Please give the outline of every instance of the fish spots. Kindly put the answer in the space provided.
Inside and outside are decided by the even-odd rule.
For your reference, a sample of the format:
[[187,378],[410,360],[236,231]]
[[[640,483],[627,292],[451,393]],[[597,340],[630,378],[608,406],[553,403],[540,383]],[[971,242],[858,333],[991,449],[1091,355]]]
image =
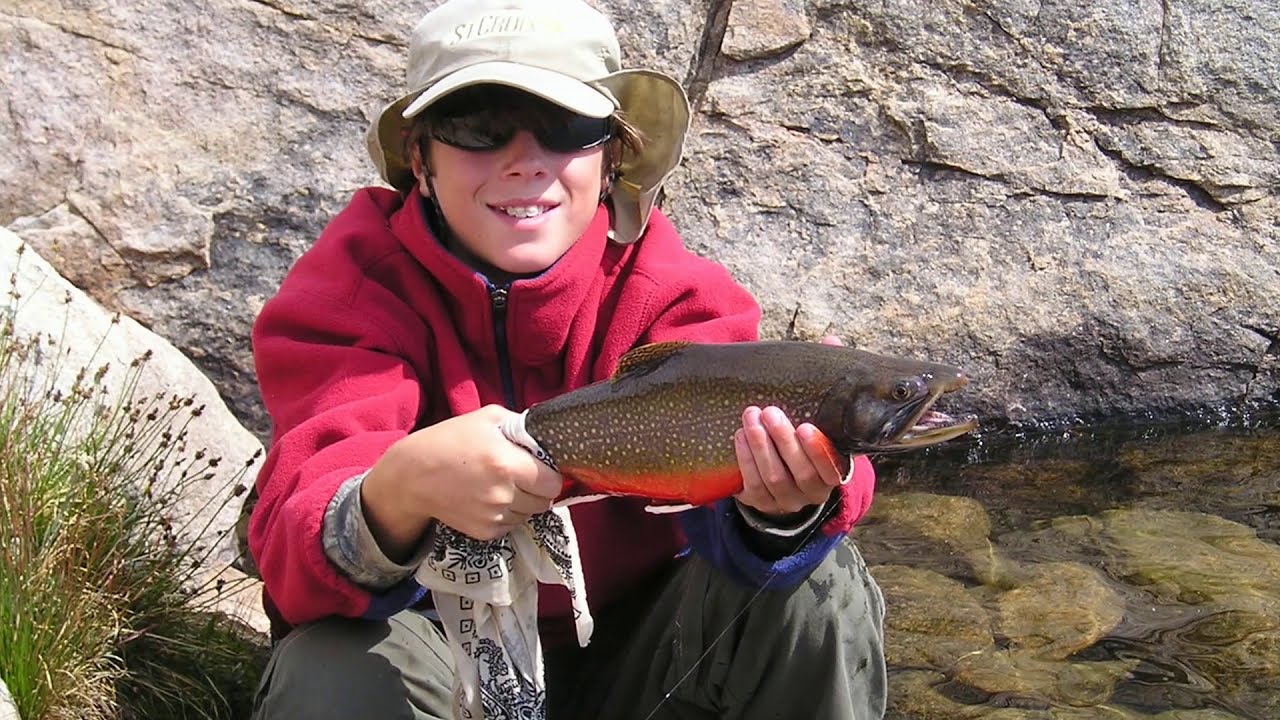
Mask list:
[[[664,345],[632,357],[632,370],[534,405],[525,414],[525,429],[559,467],[567,482],[588,493],[631,495],[675,503],[703,504],[736,494],[742,487],[733,440],[746,407],[778,407],[795,426],[811,422],[830,443],[822,448],[833,463],[841,464],[851,448],[866,450],[885,446],[888,436],[878,433],[888,418],[898,424],[914,422],[919,413],[905,413],[885,395],[898,377],[932,374],[941,379],[960,372],[956,368],[867,353],[851,348],[799,342]],[[954,436],[933,434],[899,448],[918,447]],[[931,388],[930,393],[941,393],[960,386],[950,381],[953,386]]]
[[566,461],[621,472],[670,474],[736,463],[732,442],[733,433],[740,425],[741,408],[724,398],[697,403],[697,394],[672,393],[670,397],[660,394],[655,397],[627,397],[610,395],[588,405],[563,408],[536,406],[530,412],[526,428],[559,464]]

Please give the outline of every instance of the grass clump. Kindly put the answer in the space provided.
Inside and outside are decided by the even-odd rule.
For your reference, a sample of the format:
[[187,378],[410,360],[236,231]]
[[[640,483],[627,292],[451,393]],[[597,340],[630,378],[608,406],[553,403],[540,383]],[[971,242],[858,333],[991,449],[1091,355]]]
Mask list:
[[[107,388],[108,367],[78,371],[67,390],[56,389],[61,343],[46,337],[21,338],[15,333],[16,293],[11,292],[9,308],[0,324],[0,529],[0,672],[23,720],[247,717],[255,685],[267,657],[266,641],[212,608],[219,592],[231,589],[199,585],[220,534],[175,518],[175,502],[195,483],[210,483],[221,460],[186,448],[187,426],[202,413],[191,398],[160,394],[139,396],[138,383],[147,355],[125,370],[120,388]],[[253,459],[235,472],[218,502],[226,503],[243,489],[240,481]],[[193,537],[209,538],[204,545],[190,544]],[[212,518],[217,513],[201,511],[194,516]]]

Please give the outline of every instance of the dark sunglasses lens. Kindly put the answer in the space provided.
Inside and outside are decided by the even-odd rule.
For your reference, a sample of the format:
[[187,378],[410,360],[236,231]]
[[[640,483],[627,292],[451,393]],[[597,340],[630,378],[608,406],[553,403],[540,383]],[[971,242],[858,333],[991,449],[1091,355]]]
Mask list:
[[612,124],[610,118],[595,118],[565,113],[557,122],[538,129],[535,134],[540,144],[549,151],[560,153],[568,153],[590,148],[605,142],[612,136]]
[[514,115],[503,112],[481,111],[473,113],[435,118],[432,123],[432,134],[435,139],[457,148],[474,151],[486,151],[502,147],[512,139],[518,128],[534,125],[531,129],[541,145],[548,151],[559,153],[571,153],[599,145],[612,137],[612,122],[610,118],[592,118],[561,111],[543,116],[521,119]]
[[515,128],[510,122],[502,122],[500,118],[491,113],[483,112],[459,116],[438,118],[433,122],[432,135],[441,142],[464,150],[490,150],[503,146],[514,136]]

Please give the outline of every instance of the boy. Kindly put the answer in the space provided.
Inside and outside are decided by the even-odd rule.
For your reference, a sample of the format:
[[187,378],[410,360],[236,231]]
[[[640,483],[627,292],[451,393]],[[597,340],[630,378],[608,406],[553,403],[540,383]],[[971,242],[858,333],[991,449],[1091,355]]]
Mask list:
[[[498,538],[549,507],[562,486],[560,476],[502,435],[499,426],[514,411],[608,376],[623,353],[645,343],[672,340],[723,342],[757,339],[759,307],[721,268],[686,251],[671,225],[653,206],[660,185],[679,162],[690,111],[678,83],[654,71],[620,69],[618,42],[608,19],[579,0],[451,0],[424,16],[411,37],[407,93],[387,107],[370,128],[369,153],[392,189],[361,189],[293,268],[254,326],[254,347],[261,393],[276,426],[250,526],[250,547],[266,585],[264,600],[278,641],[259,693],[257,718],[449,718],[453,714],[451,653],[429,615],[430,598],[412,577],[439,523],[479,540]],[[572,507],[596,632],[587,648],[577,648],[568,596],[562,587],[541,587],[538,626],[547,649],[547,703],[551,718],[871,718],[883,714],[885,687],[880,594],[846,533],[869,505],[875,477],[864,457],[841,469],[827,460],[816,427],[794,425],[776,408],[747,408],[734,442],[745,488],[734,499],[672,516],[647,514],[640,499],[614,498]]]

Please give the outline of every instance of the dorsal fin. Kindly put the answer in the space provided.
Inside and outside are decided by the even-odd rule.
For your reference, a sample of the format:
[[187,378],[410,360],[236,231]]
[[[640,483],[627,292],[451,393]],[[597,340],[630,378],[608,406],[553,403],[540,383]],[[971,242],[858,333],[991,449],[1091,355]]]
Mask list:
[[669,341],[648,344],[635,348],[626,353],[620,360],[611,379],[615,380],[627,374],[650,372],[667,359],[688,345],[693,344],[688,341]]

